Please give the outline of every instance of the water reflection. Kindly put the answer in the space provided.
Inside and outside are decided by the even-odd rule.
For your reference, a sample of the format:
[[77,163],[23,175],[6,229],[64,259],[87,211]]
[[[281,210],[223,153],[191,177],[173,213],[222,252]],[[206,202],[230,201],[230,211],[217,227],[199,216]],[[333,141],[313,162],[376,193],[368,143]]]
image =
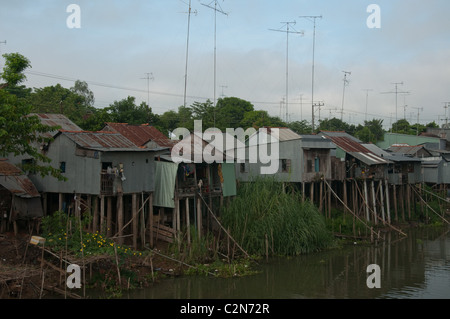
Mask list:
[[[151,288],[129,292],[128,298],[163,299],[220,299],[225,298],[244,299],[282,299],[305,298],[327,299],[332,298],[370,299],[377,298],[430,298],[445,299],[450,298],[450,237],[448,229],[437,229],[426,228],[411,230],[406,238],[391,232],[383,235],[383,240],[376,245],[365,246],[360,244],[349,245],[342,249],[291,258],[275,258],[260,266],[261,274],[240,278],[227,279],[204,277],[188,277],[167,279]],[[378,264],[381,269],[381,289],[368,289],[366,282],[368,275],[366,269],[369,264]]]

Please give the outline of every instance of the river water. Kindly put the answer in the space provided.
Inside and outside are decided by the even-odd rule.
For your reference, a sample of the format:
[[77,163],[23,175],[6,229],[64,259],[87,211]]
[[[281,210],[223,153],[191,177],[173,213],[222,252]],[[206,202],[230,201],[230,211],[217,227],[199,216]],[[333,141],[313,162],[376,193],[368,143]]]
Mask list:
[[[383,240],[373,245],[351,244],[339,249],[291,258],[274,258],[262,261],[258,267],[260,274],[244,277],[227,279],[202,276],[190,276],[164,279],[159,283],[150,288],[134,290],[128,293],[124,293],[123,298],[142,299],[312,299],[450,299],[450,228],[422,228],[408,231],[407,238],[392,232],[382,234]],[[380,267],[379,278],[380,288],[368,288],[367,281],[372,272],[367,273],[367,267],[373,263]]]

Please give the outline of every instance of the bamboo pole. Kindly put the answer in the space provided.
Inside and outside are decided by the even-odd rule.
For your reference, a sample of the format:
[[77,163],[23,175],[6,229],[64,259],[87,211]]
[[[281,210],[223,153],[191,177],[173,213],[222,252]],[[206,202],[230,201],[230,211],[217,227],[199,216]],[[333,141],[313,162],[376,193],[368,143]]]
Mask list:
[[364,202],[366,213],[366,220],[369,221],[370,221],[369,209],[368,202],[368,195],[367,186],[367,182],[368,181],[364,180],[364,194],[365,204]]
[[[420,196],[420,194],[417,195],[419,195],[419,199],[433,212],[441,218],[442,220],[448,224],[450,224],[450,222],[444,218],[444,217],[439,214]],[[418,193],[416,189],[414,187],[413,190],[417,193]]]
[[383,223],[385,223],[386,220],[385,215],[384,196],[383,187],[383,182],[381,181],[379,181],[380,196],[381,204],[381,211]]

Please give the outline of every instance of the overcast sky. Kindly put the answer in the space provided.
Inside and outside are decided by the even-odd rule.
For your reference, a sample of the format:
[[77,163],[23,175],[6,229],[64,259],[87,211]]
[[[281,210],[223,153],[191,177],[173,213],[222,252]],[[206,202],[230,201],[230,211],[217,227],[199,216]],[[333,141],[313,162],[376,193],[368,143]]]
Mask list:
[[[217,13],[216,62],[216,77],[214,78],[214,13],[212,0],[192,0],[189,49],[187,93],[187,105],[214,99],[214,79],[216,80],[216,97],[235,96],[252,102],[256,108],[285,119],[286,108],[281,109],[281,102],[286,96],[286,71],[289,75],[288,84],[288,112],[290,121],[304,119],[311,123],[313,21],[300,16],[323,16],[316,23],[314,101],[323,103],[319,118],[341,117],[341,108],[344,101],[343,121],[355,124],[362,123],[367,115],[368,119],[381,118],[388,127],[394,120],[405,118],[416,124],[418,112],[421,123],[445,121],[445,102],[450,102],[450,0],[276,0],[218,0],[217,8],[228,14]],[[150,106],[157,115],[175,109],[184,104],[184,96],[188,18],[188,0],[133,0],[127,1],[97,0],[0,0],[0,54],[18,52],[30,59],[32,67],[27,73],[27,87],[42,87],[59,84],[69,89],[76,79],[86,81],[95,95],[97,107],[102,108],[129,96],[135,96],[138,103],[147,101],[149,89]],[[81,28],[69,28],[66,21],[72,13],[66,11],[69,4],[77,4],[81,10],[80,18]],[[380,7],[380,28],[368,28],[367,21],[371,13],[366,10],[371,3]],[[289,42],[289,68],[286,70],[286,49]],[[344,72],[350,72],[344,94]],[[287,31],[286,22],[290,22],[290,34],[270,30]],[[151,73],[153,78],[147,87],[146,73]],[[316,110],[316,121],[320,114]]]

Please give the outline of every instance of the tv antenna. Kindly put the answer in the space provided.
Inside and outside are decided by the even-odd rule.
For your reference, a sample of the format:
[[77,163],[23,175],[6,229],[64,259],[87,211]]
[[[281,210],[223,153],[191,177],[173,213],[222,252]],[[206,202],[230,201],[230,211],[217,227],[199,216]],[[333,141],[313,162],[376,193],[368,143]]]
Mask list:
[[347,79],[347,76],[352,74],[351,73],[351,72],[346,71],[341,71],[345,74],[344,75],[343,83],[344,81],[343,88],[342,104],[341,111],[341,121],[343,121],[344,108],[345,90],[346,86],[348,86],[349,82]]
[[395,114],[396,116],[395,120],[396,120],[395,124],[397,125],[398,119],[398,94],[406,94],[411,92],[407,92],[399,91],[398,89],[399,85],[403,85],[405,83],[401,82],[396,82],[391,84],[395,85],[395,91],[387,92],[383,92],[380,94],[395,94]]
[[222,91],[221,98],[225,97],[224,90],[224,89],[228,88],[228,86],[222,85],[221,87]]
[[145,73],[146,77],[140,79],[146,79],[147,81],[147,103],[148,107],[150,107],[149,100],[149,84],[150,80],[154,80],[153,74],[151,73]]
[[448,128],[448,121],[447,110],[450,106],[450,102],[442,102],[444,103],[445,115],[445,122],[446,120],[445,128]]
[[188,74],[188,65],[189,47],[190,27],[190,21],[191,15],[193,12],[196,16],[197,15],[197,11],[192,11],[191,4],[191,0],[189,0],[188,7],[188,13],[187,11],[188,17],[187,33],[186,50],[186,55],[185,72],[185,76],[184,95],[184,102],[183,104],[185,108],[186,106],[187,86]]
[[368,108],[368,106],[369,92],[374,90],[370,89],[364,89],[365,92],[366,90],[366,103],[365,118],[365,122],[367,122]]
[[[214,10],[214,105],[213,103],[214,111],[214,125],[215,127],[216,117],[215,112],[216,102],[216,88],[217,62],[217,48],[216,44],[217,40],[217,12],[218,12],[224,15],[228,16],[228,13],[224,12],[217,0],[215,0],[207,4],[201,3],[202,5],[211,9]],[[211,5],[214,3],[214,6]]]
[[276,29],[268,29],[271,31],[282,32],[286,33],[287,37],[286,52],[286,100],[285,104],[286,112],[286,122],[288,122],[288,117],[289,117],[288,113],[289,97],[289,48],[289,34],[301,34],[303,37],[304,33],[305,32],[301,31],[291,30],[291,25],[295,25],[297,23],[294,21],[292,22],[281,22],[286,28],[286,30]]
[[322,19],[322,16],[300,16],[300,18],[305,18],[311,21],[312,20],[314,25],[313,34],[313,46],[312,67],[312,95],[311,99],[312,103],[312,132],[314,133],[315,126],[314,122],[315,118],[314,117],[314,107],[315,109],[314,100],[314,90],[315,70],[315,45],[316,39],[315,41],[316,35],[316,19]]
[[420,112],[423,111],[423,108],[412,107],[412,108],[417,110],[417,119],[416,132],[417,137],[418,135],[419,122]]

